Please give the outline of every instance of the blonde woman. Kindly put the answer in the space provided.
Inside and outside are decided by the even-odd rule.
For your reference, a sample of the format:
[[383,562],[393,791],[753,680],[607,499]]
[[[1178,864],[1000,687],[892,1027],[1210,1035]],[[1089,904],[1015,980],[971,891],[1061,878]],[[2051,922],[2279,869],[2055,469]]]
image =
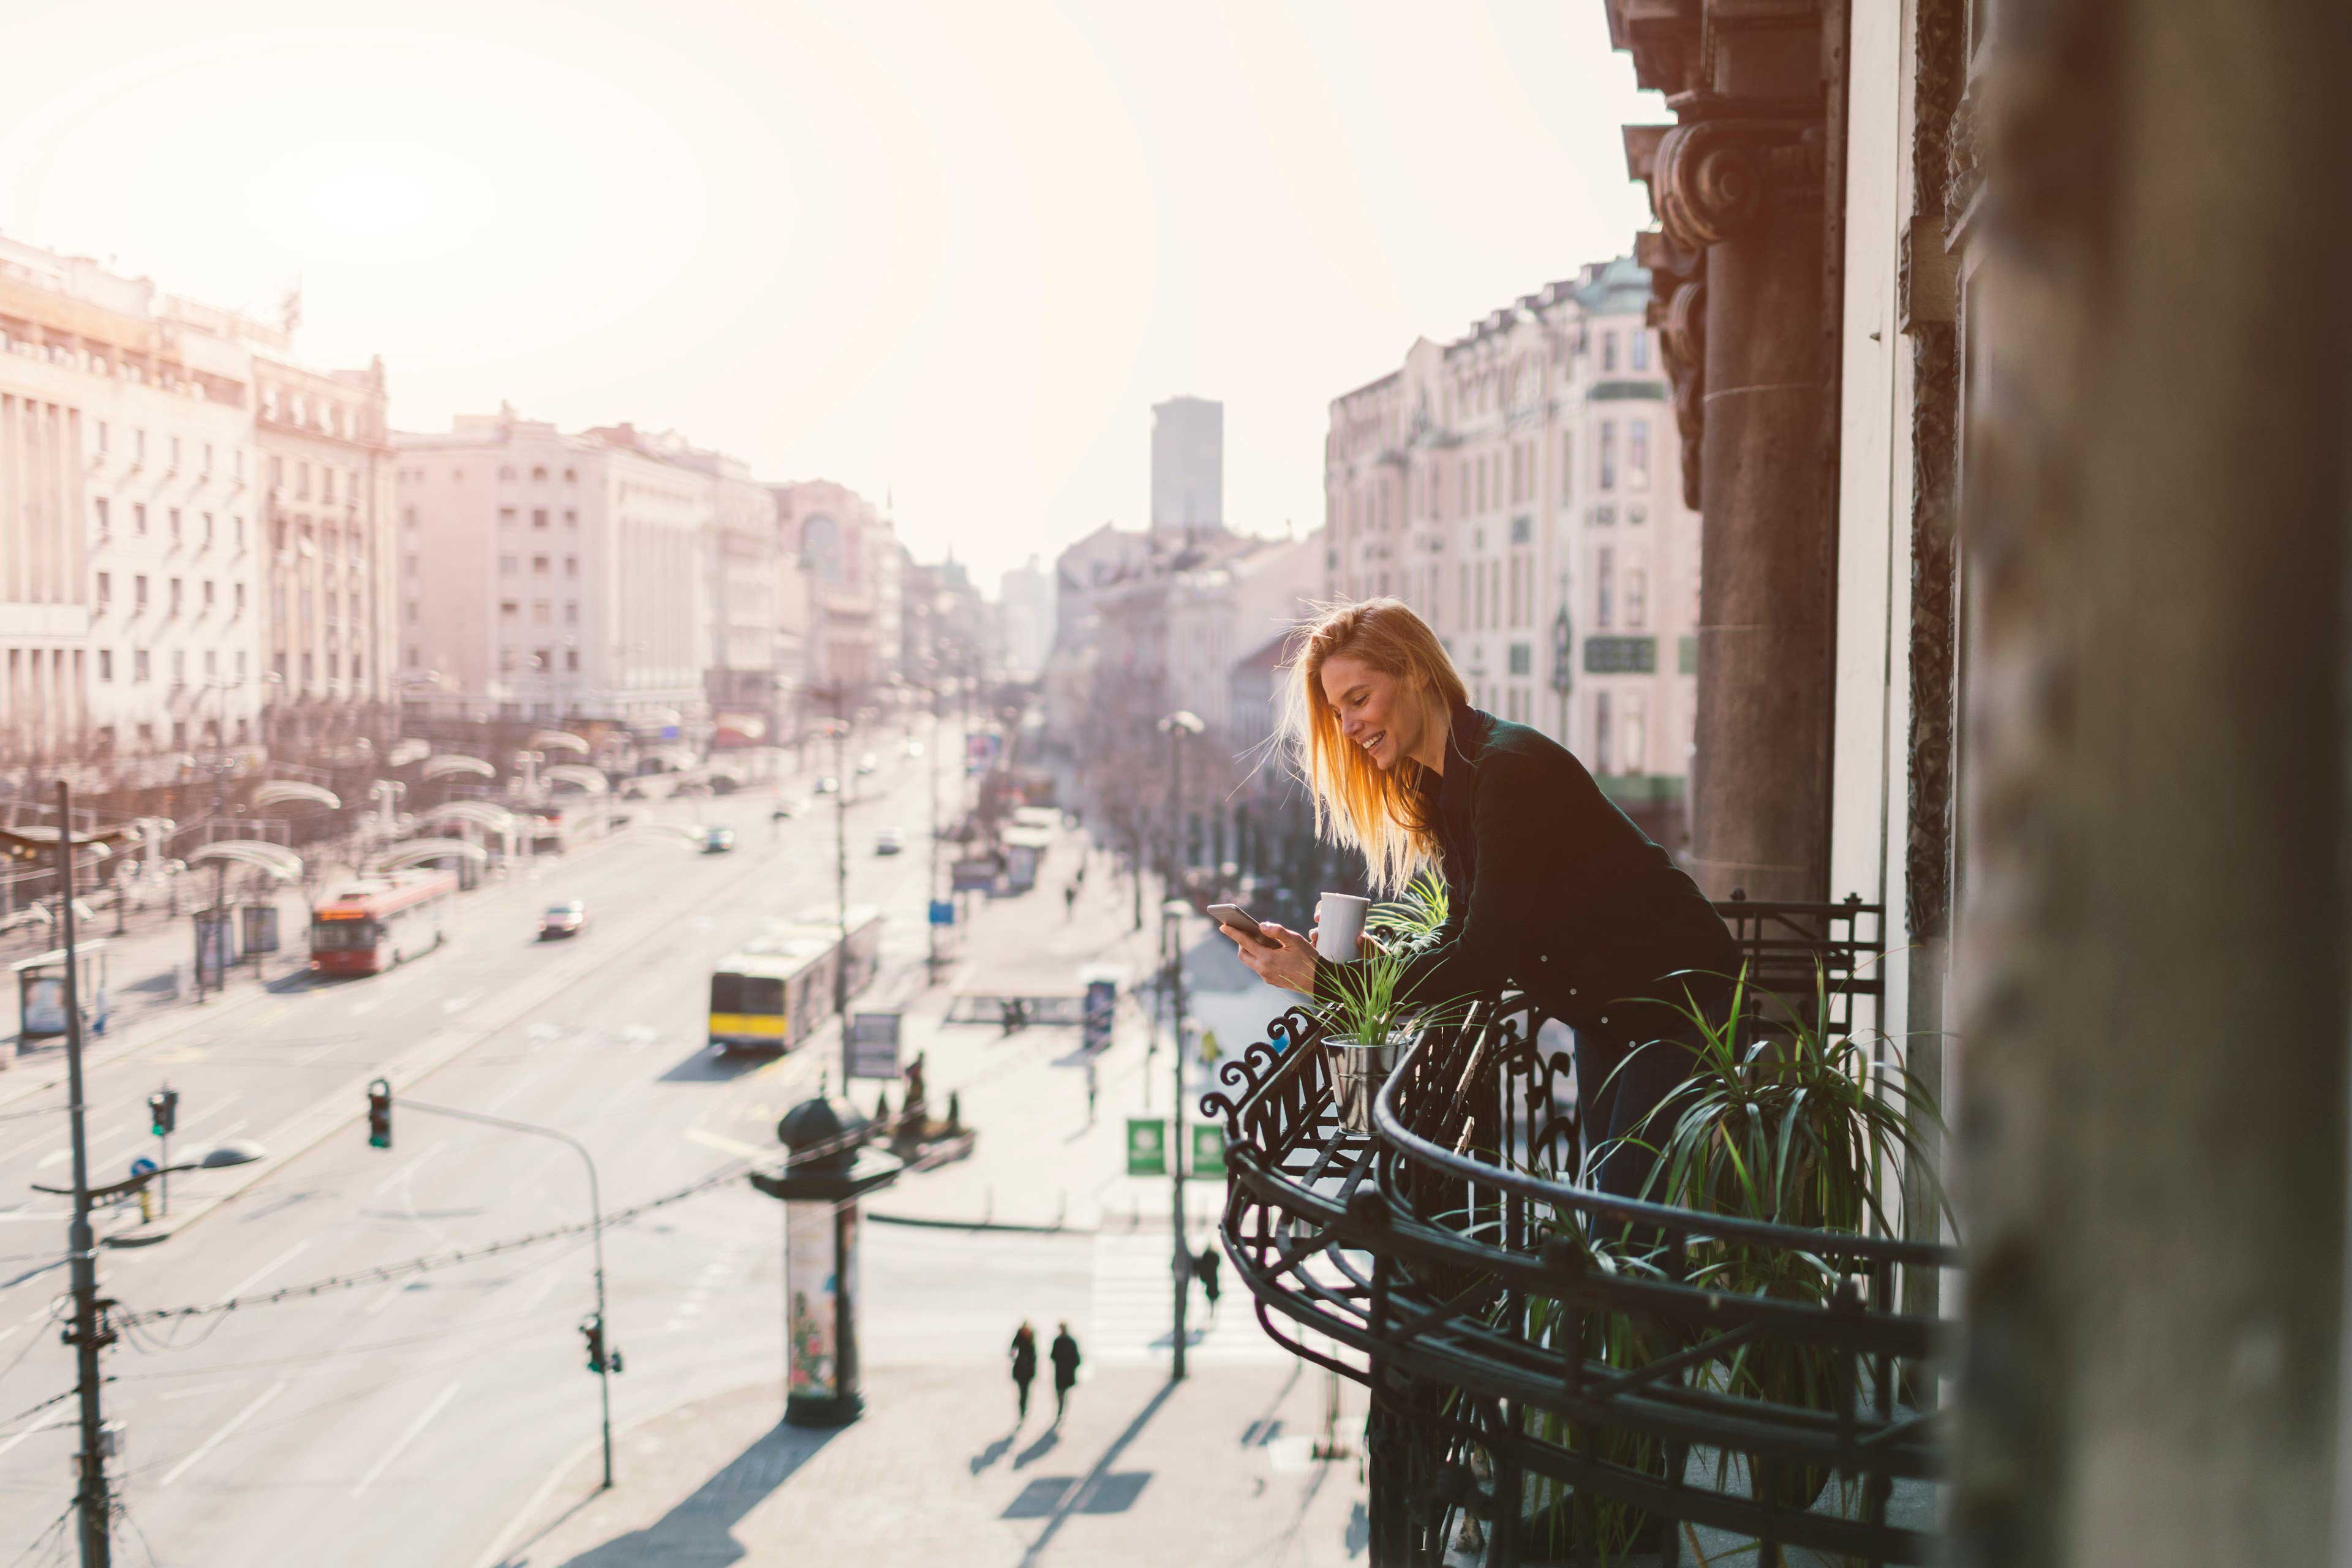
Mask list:
[[[1634,1047],[1653,1039],[1690,1039],[1689,1026],[1668,1004],[1693,1001],[1719,1017],[1738,961],[1736,942],[1696,884],[1604,795],[1575,756],[1540,732],[1470,708],[1465,685],[1433,631],[1404,603],[1384,598],[1329,609],[1296,641],[1287,729],[1297,767],[1310,787],[1319,833],[1363,851],[1374,891],[1395,893],[1424,868],[1438,870],[1450,890],[1450,916],[1443,930],[1411,950],[1402,991],[1436,1000],[1518,988],[1576,1031],[1576,1076],[1588,1149],[1631,1131],[1675,1088],[1687,1058],[1675,1050],[1643,1051],[1619,1072]],[[1271,984],[1314,995],[1321,967],[1308,935],[1265,921],[1268,948],[1227,927],[1246,965]],[[1605,1152],[1591,1177],[1615,1195],[1639,1196],[1651,1163],[1633,1149]]]

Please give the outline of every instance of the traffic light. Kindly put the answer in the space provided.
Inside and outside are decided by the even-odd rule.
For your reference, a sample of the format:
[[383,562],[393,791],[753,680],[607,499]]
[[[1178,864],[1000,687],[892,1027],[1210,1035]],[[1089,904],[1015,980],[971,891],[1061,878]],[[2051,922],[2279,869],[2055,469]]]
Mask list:
[[624,1371],[623,1352],[616,1347],[606,1352],[604,1326],[600,1315],[593,1313],[582,1320],[579,1327],[584,1340],[587,1352],[586,1369],[595,1373],[619,1374]]
[[371,1081],[368,1089],[369,1143],[373,1148],[388,1149],[392,1146],[392,1092],[388,1080],[380,1078]]
[[177,1091],[165,1088],[151,1095],[147,1101],[151,1118],[151,1134],[160,1138],[169,1135],[175,1130],[176,1121]]

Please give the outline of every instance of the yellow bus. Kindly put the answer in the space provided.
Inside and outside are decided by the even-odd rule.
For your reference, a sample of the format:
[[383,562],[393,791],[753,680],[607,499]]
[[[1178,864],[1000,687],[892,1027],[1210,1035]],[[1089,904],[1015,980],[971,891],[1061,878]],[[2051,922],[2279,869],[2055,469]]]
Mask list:
[[[844,964],[845,947],[839,927],[831,922],[803,921],[774,926],[715,967],[710,982],[708,1044],[724,1055],[742,1051],[787,1052],[812,1035],[833,1013],[835,966]],[[878,966],[882,916],[871,908],[854,907],[849,912],[845,983],[847,994],[855,996],[872,982]]]

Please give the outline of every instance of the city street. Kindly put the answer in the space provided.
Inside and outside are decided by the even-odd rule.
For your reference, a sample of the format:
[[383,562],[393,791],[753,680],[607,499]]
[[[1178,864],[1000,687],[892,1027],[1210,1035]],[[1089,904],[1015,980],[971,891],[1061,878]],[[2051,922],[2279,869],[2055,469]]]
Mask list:
[[[593,1302],[586,1236],[384,1279],[378,1268],[578,1223],[591,1212],[580,1158],[555,1142],[430,1115],[415,1100],[561,1128],[593,1150],[608,1213],[724,1174],[713,1188],[607,1233],[609,1337],[626,1360],[612,1388],[621,1466],[613,1507],[668,1509],[671,1471],[627,1434],[666,1414],[715,1400],[762,1431],[781,1403],[781,1215],[730,1172],[777,1152],[775,1121],[839,1069],[832,1031],[781,1060],[722,1062],[703,1047],[709,966],[766,923],[832,906],[833,805],[818,796],[777,829],[763,791],[648,806],[652,821],[728,823],[739,832],[732,854],[708,857],[637,828],[463,898],[448,945],[384,976],[312,984],[281,954],[266,992],[241,981],[226,1000],[157,1010],[108,1041],[89,1078],[92,1181],[119,1180],[131,1157],[152,1153],[144,1099],[166,1080],[181,1094],[175,1159],[236,1137],[264,1145],[263,1164],[173,1179],[173,1219],[145,1227],[127,1205],[102,1221],[100,1250],[100,1289],[128,1313],[243,1300],[236,1310],[134,1325],[108,1354],[107,1414],[126,1428],[115,1472],[131,1528],[163,1563],[466,1563],[515,1546],[524,1524],[564,1501],[597,1437],[597,1392],[578,1325]],[[1003,1347],[1017,1321],[1069,1321],[1095,1365],[1149,1381],[1168,1352],[1168,1186],[1121,1176],[1114,1122],[1141,1105],[1141,1009],[1127,1008],[1091,1123],[1071,1063],[1075,1029],[1000,1030],[939,1023],[953,990],[988,987],[992,957],[1107,931],[1108,920],[1073,920],[1054,882],[1022,899],[983,901],[968,953],[921,994],[929,784],[892,735],[849,810],[850,899],[887,912],[883,977],[862,1004],[908,1007],[908,1049],[929,1052],[933,1113],[958,1089],[982,1153],[871,1200],[902,1217],[969,1217],[976,1171],[992,1204],[1029,1214],[1083,1192],[1087,1221],[1056,1234],[874,1224],[864,1233],[862,1339],[877,1399],[932,1400],[930,1447],[1002,1436]],[[66,1202],[27,1189],[68,1181],[67,1127],[45,1062],[0,1079],[0,1562],[31,1547],[69,1499],[74,1407],[70,1353],[56,1338]],[[1295,1366],[1232,1300],[1195,1352],[1236,1402],[1229,1433],[1196,1396],[1186,1417],[1233,1446]],[[383,1072],[397,1085],[392,1149],[367,1146],[363,1085]],[[592,924],[571,942],[532,940],[541,906],[582,898]],[[1070,965],[1050,957],[1019,966],[1022,985],[1075,989]],[[1205,1237],[1220,1184],[1195,1196],[1196,1244]],[[885,827],[900,831],[908,852],[877,858],[872,840]],[[1082,908],[1125,910],[1102,877]],[[317,1281],[335,1288],[283,1302],[253,1299]]]

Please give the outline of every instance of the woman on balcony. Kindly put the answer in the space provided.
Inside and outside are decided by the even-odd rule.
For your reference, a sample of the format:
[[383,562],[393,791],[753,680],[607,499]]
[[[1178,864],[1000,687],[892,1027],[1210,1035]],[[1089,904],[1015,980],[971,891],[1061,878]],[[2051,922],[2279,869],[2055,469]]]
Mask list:
[[[1469,707],[1465,684],[1430,626],[1402,602],[1382,598],[1330,610],[1297,642],[1288,730],[1296,764],[1314,797],[1318,830],[1364,851],[1373,890],[1394,894],[1426,867],[1439,869],[1450,893],[1444,927],[1411,948],[1399,993],[1435,1002],[1518,989],[1575,1030],[1578,1094],[1587,1148],[1598,1150],[1636,1128],[1687,1074],[1682,1049],[1634,1050],[1651,1040],[1696,1041],[1684,1004],[1720,1019],[1739,958],[1735,940],[1696,885],[1605,795],[1576,757],[1542,733]],[[1308,935],[1265,921],[1268,948],[1227,927],[1247,965],[1268,983],[1313,995],[1330,987]],[[1607,1152],[1591,1179],[1616,1196],[1640,1196],[1652,1163],[1635,1149]]]

